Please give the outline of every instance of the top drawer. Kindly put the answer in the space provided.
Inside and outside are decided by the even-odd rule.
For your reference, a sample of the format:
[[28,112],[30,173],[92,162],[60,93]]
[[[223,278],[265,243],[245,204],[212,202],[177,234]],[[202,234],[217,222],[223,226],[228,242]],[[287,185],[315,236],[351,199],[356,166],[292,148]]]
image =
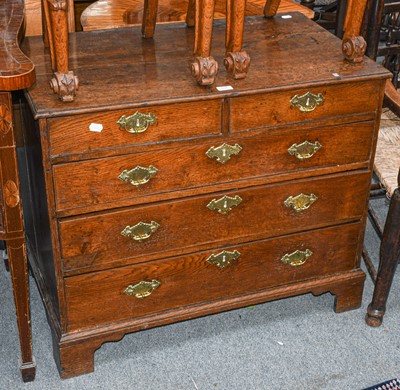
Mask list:
[[[49,120],[50,136],[50,156],[55,156],[86,152],[90,150],[96,150],[128,147],[133,145],[211,135],[219,134],[221,125],[221,104],[219,99],[198,102],[149,107],[138,109],[129,109],[121,111],[83,115],[60,119]],[[146,118],[131,118],[129,124],[124,125],[129,129],[133,128],[132,132],[123,129],[124,123],[118,126],[117,121],[126,122],[122,117],[128,118],[137,112],[146,115],[152,113],[157,119],[154,123],[149,125],[145,131],[142,125]],[[95,128],[102,128],[101,132],[92,131],[90,127]]]
[[232,99],[231,106],[230,128],[233,133],[264,127],[312,121],[362,113],[374,112],[377,106],[380,87],[377,83],[365,82],[316,87],[311,89],[303,89],[241,97]]

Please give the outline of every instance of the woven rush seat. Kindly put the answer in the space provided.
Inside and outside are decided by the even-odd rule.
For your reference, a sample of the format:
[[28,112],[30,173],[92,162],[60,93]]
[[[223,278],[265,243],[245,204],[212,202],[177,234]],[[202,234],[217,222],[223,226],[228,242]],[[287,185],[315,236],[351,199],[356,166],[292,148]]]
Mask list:
[[391,111],[387,109],[382,115],[374,166],[374,171],[385,188],[389,197],[390,197],[398,186],[397,180],[400,166],[400,119]]

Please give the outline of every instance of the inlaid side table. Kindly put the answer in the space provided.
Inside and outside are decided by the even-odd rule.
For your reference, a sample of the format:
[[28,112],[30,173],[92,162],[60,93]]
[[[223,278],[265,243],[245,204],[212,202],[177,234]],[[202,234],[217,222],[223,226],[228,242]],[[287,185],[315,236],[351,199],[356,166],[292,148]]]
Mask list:
[[32,343],[30,319],[28,278],[25,241],[19,185],[15,135],[13,123],[11,92],[29,87],[35,82],[35,68],[28,58],[19,50],[18,41],[18,33],[22,25],[24,6],[22,0],[3,0],[0,7],[0,16],[2,23],[0,38],[0,156],[0,240],[6,240],[15,303],[21,350],[20,369],[22,374],[22,378],[25,382],[34,380],[36,369],[35,360],[32,353]]

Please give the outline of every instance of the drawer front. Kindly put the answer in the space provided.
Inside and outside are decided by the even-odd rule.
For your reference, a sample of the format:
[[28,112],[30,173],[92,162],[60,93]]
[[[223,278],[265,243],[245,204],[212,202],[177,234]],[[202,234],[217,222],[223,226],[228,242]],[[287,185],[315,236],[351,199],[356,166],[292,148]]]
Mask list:
[[[106,271],[92,273],[66,278],[65,281],[69,331],[125,320],[176,308],[242,294],[308,279],[352,270],[356,265],[356,253],[360,223],[324,229],[306,233],[202,252],[187,256],[174,258]],[[124,292],[129,286],[133,286],[127,291],[133,295],[128,295]],[[138,285],[142,281],[151,283]],[[221,253],[223,249],[230,253]],[[225,260],[231,256],[230,261]]]
[[[370,181],[369,172],[331,176],[273,185],[256,187],[157,204],[89,216],[61,220],[59,224],[61,239],[61,252],[65,270],[89,267],[126,259],[137,262],[199,250],[201,245],[224,245],[229,242],[242,242],[322,227],[342,222],[360,219],[365,207]],[[226,211],[225,207],[233,207],[225,215],[216,210],[217,206],[222,213]],[[302,211],[296,211],[294,207],[300,207],[310,206]],[[295,198],[302,194],[308,197]],[[232,204],[241,202],[236,207]],[[231,198],[223,198],[226,194]]]
[[[219,99],[205,102],[198,102],[141,108],[137,110],[133,109],[115,112],[84,115],[62,119],[49,120],[50,134],[50,150],[51,156],[56,156],[104,149],[129,147],[134,145],[188,138],[198,136],[220,134],[221,111]],[[137,112],[147,115],[153,113],[157,119],[156,123],[150,124],[145,131],[138,133],[130,133],[117,124],[123,115],[128,118]],[[91,124],[102,125],[102,131],[98,132],[90,130]],[[143,122],[135,120],[134,124]]]
[[[164,194],[170,197],[173,191],[233,182],[235,181],[314,169],[318,167],[333,167],[369,160],[372,138],[373,122],[355,124],[303,130],[275,135],[236,139],[229,141],[226,147],[221,149],[224,143],[201,145],[126,156],[94,160],[83,162],[57,165],[53,168],[56,193],[56,206],[58,211],[66,211],[84,207],[99,209],[118,206],[119,202],[126,204],[146,203],[146,196],[158,195],[162,199]],[[315,153],[306,147],[305,141],[310,141],[309,148],[315,148]],[[219,146],[220,150],[210,150]]]
[[[369,82],[356,83],[331,86],[316,87],[311,90],[303,89],[237,98],[231,100],[231,115],[230,128],[232,132],[239,132],[263,127],[294,123],[299,123],[360,113],[375,112],[378,104],[380,85]],[[302,109],[298,108],[291,104],[291,100],[295,105],[301,105]],[[312,93],[316,98],[306,93]],[[312,111],[306,111],[314,108]]]

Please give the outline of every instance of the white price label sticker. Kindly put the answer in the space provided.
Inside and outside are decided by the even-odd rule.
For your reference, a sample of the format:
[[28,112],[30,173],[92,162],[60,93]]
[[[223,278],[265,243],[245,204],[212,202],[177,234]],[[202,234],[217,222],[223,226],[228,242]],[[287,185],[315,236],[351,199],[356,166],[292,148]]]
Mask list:
[[219,91],[224,91],[233,90],[233,87],[231,86],[219,86],[221,87],[217,87],[215,88]]
[[95,123],[91,123],[89,126],[89,130],[93,132],[102,132],[103,128],[103,125],[101,124]]

